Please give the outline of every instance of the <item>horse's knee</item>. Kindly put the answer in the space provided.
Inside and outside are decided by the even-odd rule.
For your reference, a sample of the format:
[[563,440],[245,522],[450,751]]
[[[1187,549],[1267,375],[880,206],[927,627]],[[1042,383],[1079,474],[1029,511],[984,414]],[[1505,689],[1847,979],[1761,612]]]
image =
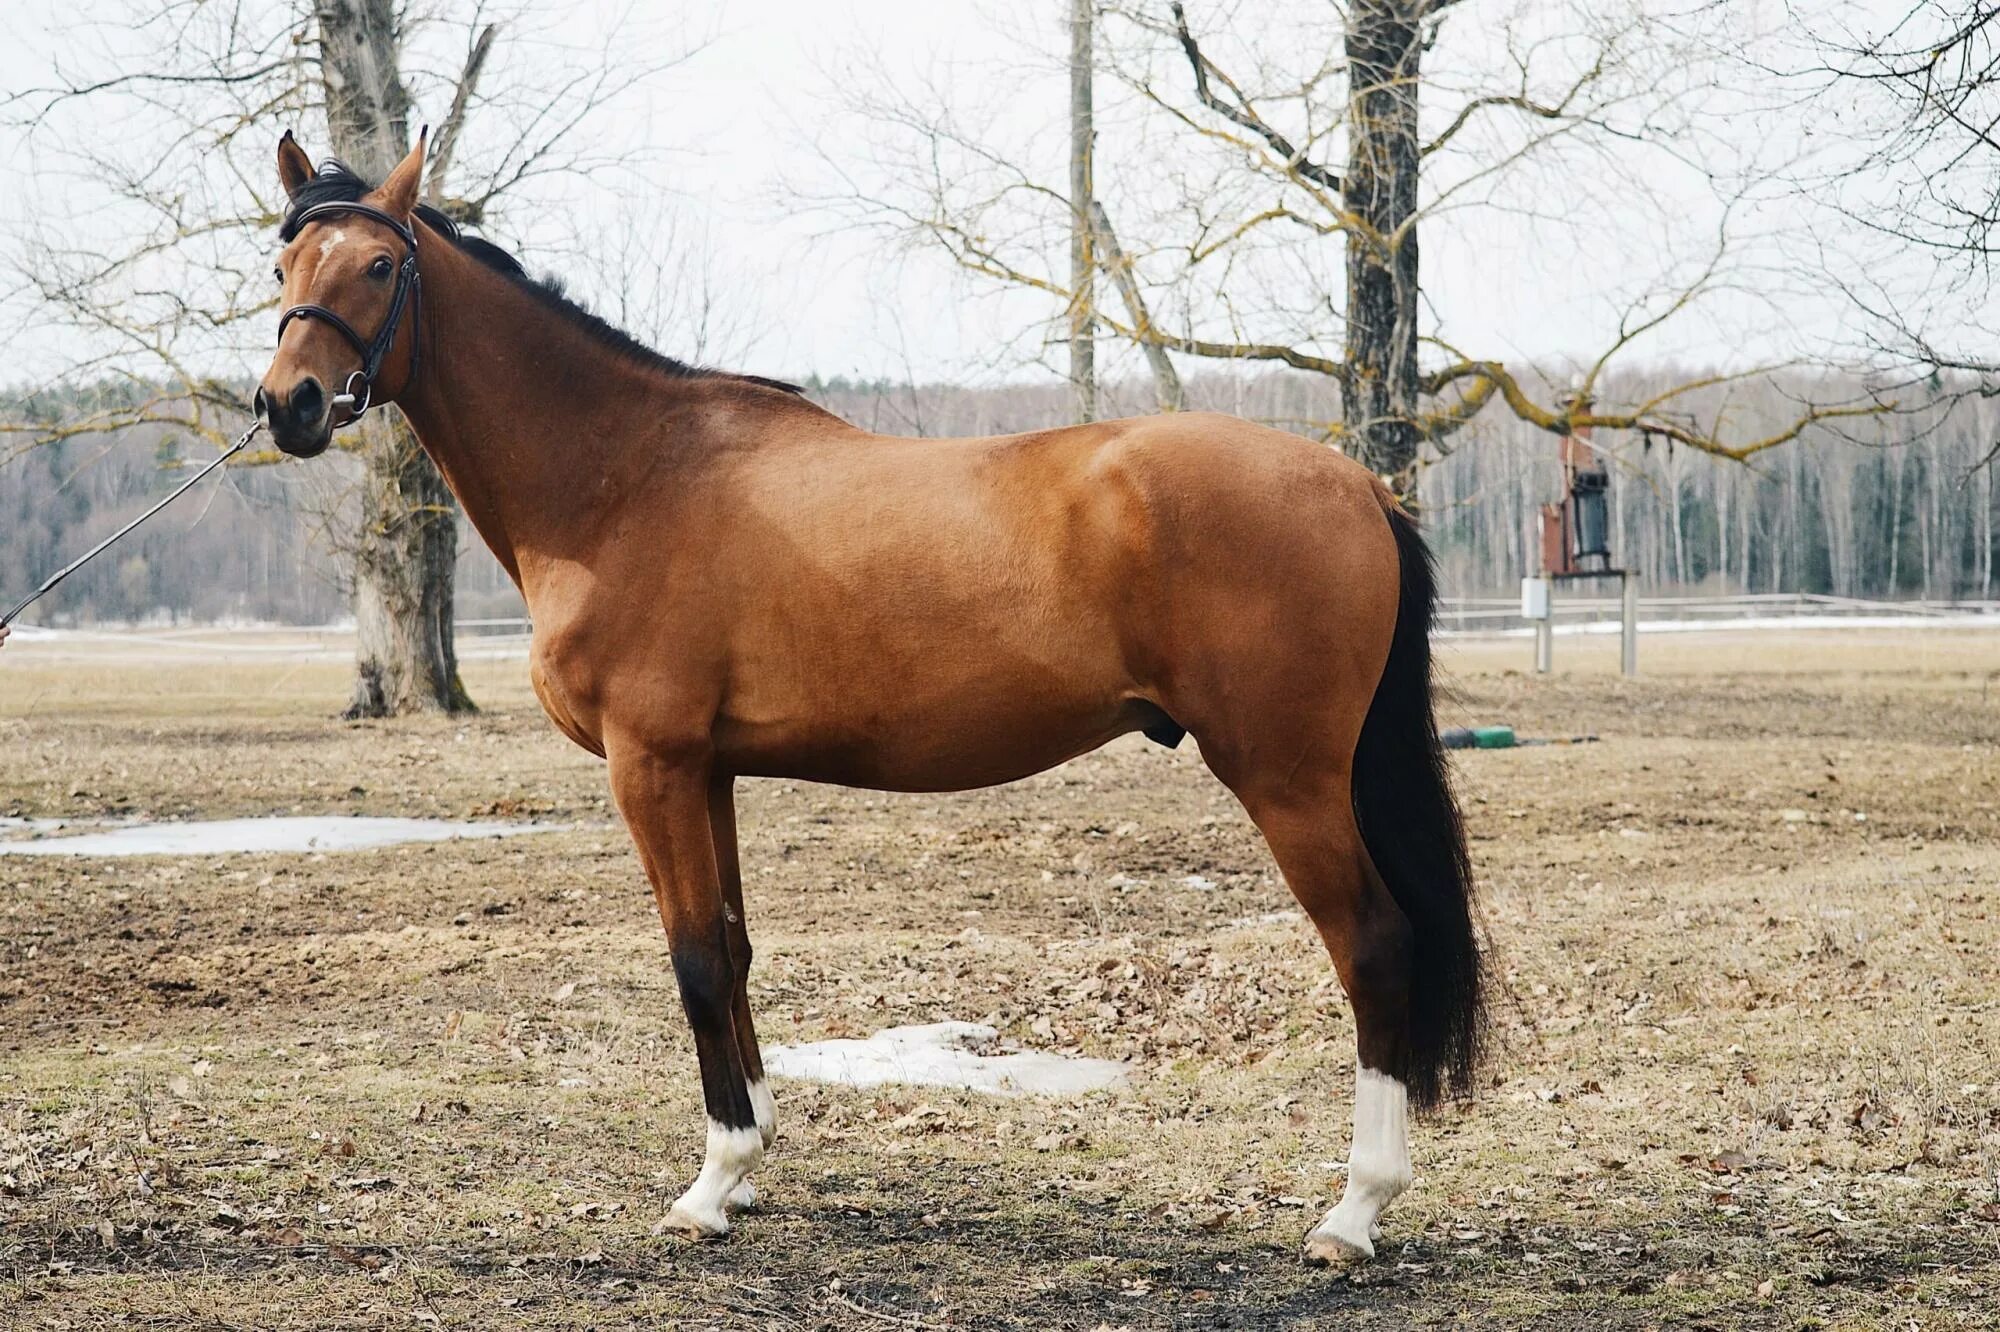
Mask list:
[[690,1023],[698,1029],[728,1022],[738,975],[732,948],[724,938],[704,932],[701,937],[670,939],[670,951],[680,995]]

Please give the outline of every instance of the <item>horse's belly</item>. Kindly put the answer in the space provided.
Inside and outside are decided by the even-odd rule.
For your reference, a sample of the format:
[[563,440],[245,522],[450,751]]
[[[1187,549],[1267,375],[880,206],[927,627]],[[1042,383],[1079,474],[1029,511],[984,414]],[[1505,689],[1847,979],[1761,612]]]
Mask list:
[[967,699],[936,703],[885,698],[847,713],[830,697],[825,709],[757,720],[725,714],[716,737],[718,755],[732,772],[898,791],[953,791],[1000,784],[1039,772],[1146,725],[1159,713],[1136,699],[1015,698]]

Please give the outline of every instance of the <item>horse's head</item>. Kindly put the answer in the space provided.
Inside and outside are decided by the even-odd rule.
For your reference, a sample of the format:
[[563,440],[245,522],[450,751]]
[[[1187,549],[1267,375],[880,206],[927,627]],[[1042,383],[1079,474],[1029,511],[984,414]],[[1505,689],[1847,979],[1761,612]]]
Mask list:
[[285,245],[276,267],[282,309],[277,352],[256,393],[256,411],[266,419],[274,442],[287,454],[312,457],[328,448],[333,430],[357,418],[371,404],[392,401],[410,386],[416,355],[418,292],[412,219],[426,150],[423,138],[378,188],[365,192],[343,171],[344,189],[327,189],[335,180],[322,180],[289,131],[278,144],[278,173],[291,205],[279,235]]

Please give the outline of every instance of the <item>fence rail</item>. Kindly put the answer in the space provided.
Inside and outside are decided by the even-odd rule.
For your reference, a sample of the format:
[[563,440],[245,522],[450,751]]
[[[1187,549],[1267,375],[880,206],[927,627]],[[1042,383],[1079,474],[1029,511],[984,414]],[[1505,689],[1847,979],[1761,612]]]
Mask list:
[[[1844,623],[1977,623],[1988,616],[2000,628],[2000,601],[1877,600],[1804,593],[1773,593],[1699,596],[1641,596],[1637,602],[1642,628],[1712,624],[1718,627],[1775,627],[1787,622],[1816,627]],[[1522,617],[1519,599],[1502,597],[1440,598],[1438,616],[1439,626],[1448,631],[1474,633],[1528,629],[1530,622]],[[1620,603],[1616,597],[1557,596],[1552,604],[1556,621],[1572,625],[1619,621]]]

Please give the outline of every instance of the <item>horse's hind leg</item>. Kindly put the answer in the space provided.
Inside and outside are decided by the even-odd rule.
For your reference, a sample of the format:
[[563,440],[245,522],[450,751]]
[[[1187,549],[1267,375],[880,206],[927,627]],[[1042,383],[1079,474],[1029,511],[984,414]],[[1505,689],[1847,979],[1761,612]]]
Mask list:
[[1230,782],[1264,836],[1291,890],[1323,938],[1354,1011],[1359,1055],[1354,1110],[1354,1135],[1343,1198],[1306,1237],[1304,1251],[1308,1261],[1323,1262],[1372,1257],[1380,1213],[1411,1181],[1405,1086],[1396,1075],[1405,1065],[1413,949],[1410,923],[1373,867],[1353,816],[1346,769],[1312,773],[1300,767],[1278,783]]

